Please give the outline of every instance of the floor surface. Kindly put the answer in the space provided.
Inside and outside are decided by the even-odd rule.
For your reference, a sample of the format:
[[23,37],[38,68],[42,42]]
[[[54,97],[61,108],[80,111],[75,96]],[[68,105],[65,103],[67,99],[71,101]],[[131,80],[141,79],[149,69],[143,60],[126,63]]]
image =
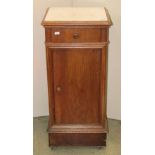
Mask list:
[[54,147],[52,150],[48,145],[48,136],[47,131],[48,117],[36,117],[38,118],[34,118],[34,134],[33,138],[34,150],[34,154],[32,155],[120,155],[121,153],[121,125],[120,121],[116,120],[108,119],[109,133],[107,137],[107,146],[102,148],[103,149],[99,149],[95,147]]

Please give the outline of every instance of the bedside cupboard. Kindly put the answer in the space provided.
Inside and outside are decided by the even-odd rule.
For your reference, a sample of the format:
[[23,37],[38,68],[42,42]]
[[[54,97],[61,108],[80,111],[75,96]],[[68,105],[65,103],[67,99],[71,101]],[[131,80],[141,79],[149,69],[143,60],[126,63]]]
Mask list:
[[111,25],[110,17],[106,8],[102,7],[52,7],[48,9],[42,22],[45,29],[45,40],[46,52],[47,70],[49,105],[49,122],[48,126],[49,146],[105,146],[108,129],[106,110],[107,68],[107,56],[109,40],[109,28]]

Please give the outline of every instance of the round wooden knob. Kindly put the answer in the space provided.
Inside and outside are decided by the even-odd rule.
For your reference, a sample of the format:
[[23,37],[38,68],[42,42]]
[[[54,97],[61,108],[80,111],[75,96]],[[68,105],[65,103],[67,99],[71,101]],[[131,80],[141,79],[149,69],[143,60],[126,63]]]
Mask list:
[[74,39],[78,39],[79,38],[79,34],[78,33],[74,33],[73,36]]
[[57,92],[61,92],[62,89],[61,86],[57,86],[56,89]]

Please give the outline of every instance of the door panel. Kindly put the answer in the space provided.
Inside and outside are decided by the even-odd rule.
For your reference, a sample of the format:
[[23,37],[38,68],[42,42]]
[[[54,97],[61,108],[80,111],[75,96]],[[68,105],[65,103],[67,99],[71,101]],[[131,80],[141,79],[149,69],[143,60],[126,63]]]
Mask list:
[[71,49],[52,49],[53,57],[54,84],[55,108],[55,124],[73,124],[100,123],[100,68],[101,62],[100,58],[101,50],[99,49]]

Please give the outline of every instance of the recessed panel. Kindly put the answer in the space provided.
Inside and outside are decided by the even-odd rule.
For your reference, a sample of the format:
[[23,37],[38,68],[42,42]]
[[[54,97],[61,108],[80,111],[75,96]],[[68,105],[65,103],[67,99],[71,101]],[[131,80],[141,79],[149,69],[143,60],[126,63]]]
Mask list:
[[101,52],[100,49],[85,49],[78,48],[74,49],[52,49],[51,54],[53,53],[53,63],[54,79],[55,109],[55,124],[86,124],[93,123],[95,124],[100,122],[100,65],[101,67],[100,56]]

